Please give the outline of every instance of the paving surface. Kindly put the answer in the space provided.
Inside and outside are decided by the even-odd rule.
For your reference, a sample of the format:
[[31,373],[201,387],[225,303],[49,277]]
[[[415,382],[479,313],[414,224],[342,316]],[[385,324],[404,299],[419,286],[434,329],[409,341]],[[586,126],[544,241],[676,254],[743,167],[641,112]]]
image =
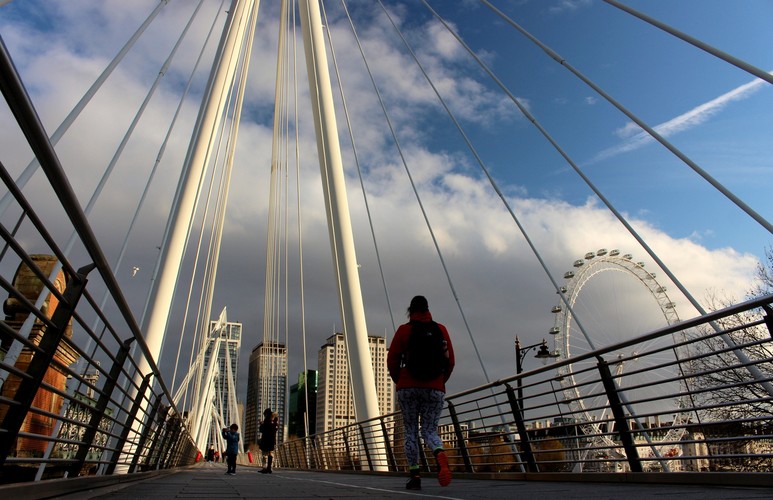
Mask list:
[[198,466],[155,478],[59,497],[63,499],[123,499],[140,500],[163,499],[244,499],[252,498],[295,499],[323,498],[327,499],[434,498],[457,499],[511,499],[518,498],[544,500],[577,499],[620,499],[629,500],[659,498],[684,500],[741,499],[773,498],[773,489],[715,486],[607,483],[585,483],[464,479],[454,479],[450,486],[441,489],[434,477],[423,477],[422,491],[408,491],[404,489],[406,478],[390,476],[355,474],[323,473],[276,469],[273,474],[260,474],[255,467],[238,467],[236,476],[226,475],[224,464],[205,463]]

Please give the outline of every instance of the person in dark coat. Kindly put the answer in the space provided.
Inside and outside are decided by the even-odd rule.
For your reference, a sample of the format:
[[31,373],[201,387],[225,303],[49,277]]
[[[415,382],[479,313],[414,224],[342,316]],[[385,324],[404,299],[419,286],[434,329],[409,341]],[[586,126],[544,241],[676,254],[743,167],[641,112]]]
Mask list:
[[259,427],[261,433],[261,437],[259,443],[259,447],[268,464],[259,472],[264,473],[272,473],[273,451],[276,445],[276,436],[278,428],[278,414],[272,412],[271,408],[266,408],[263,414],[264,418]]
[[225,440],[227,445],[225,452],[227,465],[228,469],[226,474],[232,475],[236,475],[236,461],[238,453],[238,445],[240,437],[238,431],[238,425],[234,423],[228,428],[222,428],[222,436]]

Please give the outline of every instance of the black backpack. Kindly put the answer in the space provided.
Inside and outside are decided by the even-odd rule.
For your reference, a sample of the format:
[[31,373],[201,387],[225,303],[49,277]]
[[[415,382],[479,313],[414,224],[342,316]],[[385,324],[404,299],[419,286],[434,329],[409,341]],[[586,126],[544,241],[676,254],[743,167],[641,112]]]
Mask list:
[[408,342],[406,351],[403,355],[403,361],[413,378],[420,380],[432,380],[443,374],[448,368],[449,360],[447,356],[447,343],[440,328],[435,321],[423,322],[414,320],[410,322],[412,329]]

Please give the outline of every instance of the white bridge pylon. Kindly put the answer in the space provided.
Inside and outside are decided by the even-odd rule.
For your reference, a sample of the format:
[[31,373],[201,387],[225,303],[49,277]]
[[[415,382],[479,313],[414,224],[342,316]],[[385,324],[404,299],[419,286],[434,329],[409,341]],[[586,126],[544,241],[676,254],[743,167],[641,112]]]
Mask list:
[[[333,263],[336,272],[344,334],[349,352],[350,371],[352,380],[356,420],[362,421],[379,417],[379,409],[360,283],[348,202],[333,99],[318,0],[300,0],[299,6],[307,69],[319,158],[328,223],[330,241],[334,258]],[[386,437],[377,433],[368,438],[367,446],[371,450],[384,450],[383,444]],[[374,470],[388,470],[385,456],[375,452],[373,456]]]
[[[300,0],[299,7],[319,156],[334,265],[337,276],[343,328],[349,350],[356,418],[361,421],[379,417],[379,410],[356,258],[333,102],[318,0]],[[161,254],[158,276],[151,291],[150,307],[143,326],[150,355],[158,361],[166,330],[168,316],[183,257],[187,231],[192,221],[199,180],[206,171],[225,104],[227,92],[234,80],[239,61],[246,57],[243,52],[245,36],[249,39],[254,31],[260,2],[256,0],[232,0],[220,45],[185,162],[179,195],[176,199]],[[198,396],[204,399],[197,402],[195,419],[189,419],[191,432],[200,450],[204,450],[206,430],[211,421],[201,412],[210,407],[209,385],[214,373],[202,375]],[[382,450],[385,436],[372,436],[368,445],[371,450]],[[376,455],[373,460],[377,471],[386,468],[386,457]],[[140,372],[147,372],[147,366],[140,366]]]

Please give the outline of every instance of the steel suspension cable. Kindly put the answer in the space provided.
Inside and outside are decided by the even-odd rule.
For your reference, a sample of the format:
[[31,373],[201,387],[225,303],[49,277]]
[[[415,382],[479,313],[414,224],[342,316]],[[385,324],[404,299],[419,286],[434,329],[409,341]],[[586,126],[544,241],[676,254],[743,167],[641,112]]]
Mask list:
[[[347,366],[351,368],[351,351],[348,345],[348,331],[347,318],[344,312],[346,309],[344,304],[342,295],[343,285],[341,281],[341,264],[339,261],[339,243],[336,238],[337,231],[333,226],[336,220],[332,213],[333,209],[332,204],[326,202],[326,215],[328,222],[331,248],[339,309],[341,311],[342,331],[344,334],[344,341],[346,348]],[[326,191],[323,196],[327,201],[332,198],[331,194],[330,179],[327,178],[328,168],[321,168],[322,191]],[[320,160],[329,156],[324,151],[326,143],[321,136],[325,132],[321,130],[318,137],[318,148],[322,149],[322,153],[319,154]],[[317,115],[321,116],[321,100],[317,99]],[[353,387],[352,372],[350,368],[348,371],[350,387]],[[319,78],[319,74],[310,75],[318,86]],[[307,67],[312,67],[316,72],[316,63],[308,64],[307,62]],[[305,14],[306,18],[310,17],[308,10],[310,5],[306,3],[307,12]],[[354,391],[350,391],[353,401],[355,398]],[[355,399],[353,407],[357,408],[357,402]],[[310,56],[315,57],[313,50]]]
[[[503,203],[538,260],[547,272],[547,267],[528,234],[508,202],[498,185],[490,174],[488,169],[467,135],[463,128],[450,109],[424,67],[420,62],[414,51],[384,6],[383,3],[379,2],[393,28],[398,35],[435,94],[442,106],[478,163],[488,180],[494,190]],[[501,404],[497,401],[497,405]]]
[[[508,97],[522,114],[537,128],[556,150],[578,173],[589,185],[594,192],[615,214],[620,215],[606,199],[584,175],[576,164],[564,151],[561,147],[517,98],[448,24],[427,2],[422,0],[425,6],[492,79]],[[571,305],[561,292],[561,287],[554,278],[541,254],[514,212],[499,186],[493,178],[466,134],[437,91],[435,91],[449,115],[482,169],[492,187],[504,204],[543,270],[564,303],[573,315],[579,329],[583,334],[590,346],[595,350],[595,344],[572,309]],[[422,65],[416,61],[420,68],[424,71]],[[409,49],[415,60],[415,54]],[[625,220],[620,221],[627,226]]]
[[[160,0],[159,3],[111,61],[67,116],[50,137],[50,142],[52,146],[56,145],[110,75],[159,13],[162,8],[167,4],[169,0]],[[38,158],[34,158],[15,181],[21,190],[40,166]],[[0,214],[4,213],[12,199],[7,192],[0,201]]]
[[[341,294],[342,287],[341,278],[341,264],[339,261],[339,252],[338,250],[339,242],[334,238],[338,231],[331,227],[329,231],[331,243],[337,291],[340,311],[344,311],[343,298]],[[326,190],[325,199],[331,199],[331,183],[327,176],[328,168],[321,169],[322,177],[323,190]],[[328,206],[327,220],[331,226],[335,224],[336,220],[332,214],[333,206]],[[348,330],[348,326],[346,322],[346,315],[342,314],[341,318],[342,322],[342,332],[346,333]],[[325,140],[320,140],[317,146],[324,149],[326,145]],[[320,110],[321,102],[317,102],[317,114],[322,115]],[[314,81],[319,83],[319,75],[314,75]],[[350,358],[350,352],[347,344],[346,354]],[[344,335],[345,343],[348,343],[347,335]],[[327,158],[327,152],[320,156]],[[348,359],[347,366],[351,367],[351,363]],[[308,11],[305,15],[309,16]],[[351,378],[351,369],[349,373]],[[316,68],[316,64],[312,65]],[[312,57],[314,57],[313,50]]]
[[[156,159],[151,177],[155,175],[156,169],[159,165],[175,123],[182,108],[182,105],[189,92],[196,71],[203,57],[204,51],[208,45],[215,26],[222,10],[226,0],[221,0],[220,8],[218,10],[218,14],[214,18],[193,68],[175,112],[174,117],[165,137]],[[186,309],[183,315],[183,322],[181,330],[181,336],[176,355],[173,375],[170,387],[174,390],[176,377],[179,364],[182,341],[185,334],[188,313],[187,308],[189,302],[186,301]],[[139,203],[143,203],[148,191],[147,186]],[[133,227],[134,219],[131,223]]]
[[[249,30],[244,44],[232,57],[237,65],[241,63],[242,74],[239,82],[234,81],[227,95],[223,115],[232,114],[232,121],[223,120],[219,133],[214,163],[219,164],[222,151],[222,167],[212,220],[212,233],[209,243],[204,269],[196,323],[197,331],[191,346],[191,363],[193,363],[193,349],[198,344],[200,349],[207,349],[210,343],[210,334],[209,321],[219,258],[220,245],[233,164],[233,152],[236,141],[246,80],[249,57],[254,30]],[[201,248],[210,205],[209,201],[214,185],[216,174],[214,170],[210,180],[209,188],[197,247],[197,257],[191,277],[188,299],[186,303],[190,303],[190,296],[199,259],[198,254]],[[198,377],[192,393],[199,398],[202,393],[201,377]],[[258,8],[254,4],[249,23],[254,26]],[[198,194],[193,211],[195,213],[200,202]],[[201,178],[197,193],[201,193]],[[196,408],[202,408],[200,404]]]
[[[193,209],[193,214],[198,211],[200,205],[204,205],[204,210],[197,240],[196,251],[187,294],[185,311],[187,316],[195,284],[195,277],[197,273],[201,255],[206,227],[206,222],[209,218],[210,202],[214,188],[215,172],[210,178],[206,197],[203,204],[201,202],[201,195],[205,180],[205,176],[200,177]],[[189,365],[193,363],[195,349],[197,345],[200,350],[206,350],[208,342],[208,322],[210,311],[209,303],[207,301],[207,286],[203,283],[199,291],[198,306],[196,310],[196,318],[194,322],[194,336],[189,357]],[[193,388],[192,397],[200,394],[205,389],[201,386],[204,367],[199,367],[199,375]],[[187,255],[193,227],[193,218],[191,218],[185,239],[185,247],[183,255]],[[204,275],[202,282],[206,282],[209,258],[206,257],[204,267]],[[214,156],[219,157],[219,149],[222,142],[222,134],[224,129],[221,128],[218,144],[218,153]]]
[[605,2],[654,26],[688,43],[751,74],[772,84],[773,84],[773,75],[761,69],[695,38],[680,31],[656,19],[642,13],[630,7],[615,0],[602,0]]
[[[341,73],[339,69],[332,37],[331,29],[326,31],[331,52],[332,61],[336,76],[339,83],[338,87],[341,97],[341,101],[352,147],[353,156],[355,163],[368,221],[377,261],[378,266],[388,310],[392,326],[392,332],[396,331],[396,325],[387,285],[375,230],[373,223],[370,206],[366,191],[360,162],[346,98]],[[321,8],[325,24],[329,25],[327,18],[326,10],[323,3]],[[351,19],[345,2],[342,0],[343,7],[351,24]],[[389,344],[389,337],[387,336],[387,344]]]
[[[181,96],[178,105],[145,185],[143,192],[132,217],[117,258],[113,266],[113,272],[117,274],[122,264],[128,245],[129,240],[145,201],[156,172],[164,153],[166,145],[173,129],[195,73],[204,50],[208,44],[209,34],[205,39],[197,61],[192,70],[184,91]],[[163,73],[171,61],[173,56],[197,15],[204,1],[200,0],[197,6],[191,15],[183,31],[162,70]],[[98,346],[90,336],[84,350],[89,351],[93,342],[95,343],[88,359],[94,359]],[[131,380],[127,378],[122,384],[124,390],[118,407],[122,408],[128,395],[126,387]],[[109,298],[108,292],[106,290],[100,303],[100,311],[104,308]],[[87,368],[82,367],[86,359],[82,357],[78,362],[75,370],[85,372]],[[69,390],[73,393],[79,391],[82,384],[80,379],[77,384],[73,384]],[[99,318],[94,320],[93,331],[98,328]],[[215,24],[219,16],[215,16],[210,30],[211,34]],[[174,391],[174,377],[170,385],[170,390]],[[131,348],[132,357],[136,348],[136,343]],[[39,474],[43,472],[45,464],[42,464]],[[103,328],[99,340],[104,333],[106,328]],[[62,412],[67,408],[63,407]]]
[[293,30],[292,59],[292,76],[294,131],[294,149],[296,184],[297,222],[298,251],[301,324],[301,340],[303,364],[304,416],[303,423],[304,437],[309,436],[309,420],[308,415],[309,409],[307,333],[306,327],[305,306],[303,235],[302,227],[303,213],[301,202],[301,171],[300,140],[298,94],[298,79],[297,36],[296,28],[297,24],[295,2],[293,2],[291,25]]
[[[486,381],[490,382],[489,376],[481,356],[460,301],[431,223],[415,183],[395,130],[379,89],[369,65],[353,22],[349,16],[349,22],[357,45],[387,124],[414,194],[428,230],[453,296],[456,303]],[[380,0],[380,5],[386,10]]]
[[[445,21],[426,1],[422,0],[422,2],[456,39],[512,101],[525,116],[549,142],[596,195],[666,274],[701,315],[705,315],[706,311],[670,270],[638,233],[586,175],[536,119],[518,100],[512,93],[490,69]],[[769,393],[773,394],[773,385],[765,381],[763,374],[754,366],[749,364],[749,360],[745,353],[737,349],[733,350],[741,361],[748,364],[748,368],[756,380],[760,381]],[[556,288],[562,301],[572,312],[578,327],[582,331],[590,345],[594,345],[582,326],[577,316],[572,310],[571,305],[543,264],[543,266],[551,281]],[[723,339],[730,347],[735,345],[731,338],[722,334]],[[718,326],[713,327],[719,332]]]
[[[136,207],[118,256],[113,267],[113,272],[117,273],[121,266],[128,246],[128,242],[136,223],[161,160],[170,136],[190,87],[192,80],[219,15],[214,18],[208,35],[205,39],[197,61],[192,70],[184,91],[181,96],[178,105],[147,180],[141,197]],[[56,144],[108,76],[121,60],[158,12],[162,6],[162,2],[140,28],[115,58],[58,128],[51,137],[52,144]],[[163,66],[154,84],[154,89],[160,79],[166,72],[178,48],[188,32],[204,1],[200,0],[190,17]],[[118,408],[122,409],[129,394],[126,389],[131,380],[127,378],[121,384],[123,390]],[[35,158],[27,168],[29,172],[25,171],[30,178],[39,162]],[[78,384],[73,386],[67,391],[73,393],[79,391],[82,383],[79,379]],[[100,309],[104,308],[110,294],[106,291],[101,302]],[[80,358],[75,371],[87,370],[83,366],[84,358]],[[98,347],[98,342],[95,342],[89,358],[93,358]],[[93,340],[90,336],[84,349],[88,352]],[[132,344],[130,356],[134,356],[138,344]],[[97,329],[100,318],[96,318],[92,329]],[[46,464],[42,464],[37,475],[42,474]],[[98,340],[100,341],[107,328],[103,328]],[[23,173],[21,177],[24,184],[28,180]],[[174,378],[169,390],[174,390]],[[62,406],[62,416],[67,406]],[[50,453],[50,448],[46,453]]]
[[771,233],[773,233],[773,225],[700,167],[665,138],[636,115],[624,106],[573,66],[557,53],[526,30],[487,0],[479,0],[520,33],[539,47],[551,58],[567,69],[578,78],[644,130],[653,138],[675,155],[706,181]]
[[[222,159],[223,165],[220,176],[212,222],[212,232],[209,242],[202,285],[203,306],[200,298],[198,327],[201,340],[199,344],[201,349],[207,349],[210,342],[210,318],[217,273],[224,222],[233,165],[233,153],[236,142],[246,81],[248,64],[243,61],[240,81],[234,83],[234,87],[229,90],[226,108],[226,113],[231,110],[232,120],[221,128],[215,163],[219,162],[221,147],[223,154]],[[239,60],[248,62],[254,33],[251,29],[241,52],[243,56]],[[202,222],[199,246],[201,246],[201,237],[205,228],[209,206],[207,201],[204,216]],[[215,174],[213,173],[210,184],[210,193],[214,184]],[[190,282],[194,283],[195,269]],[[232,110],[231,100],[235,100]]]
[[[556,289],[560,289],[558,283],[554,280],[549,271],[547,265],[539,251],[523,225],[514,211],[511,205],[479,154],[461,125],[451,110],[434,84],[413,50],[392,19],[387,12],[390,21],[417,65],[459,133],[489,182],[495,192],[502,202],[516,224],[519,230],[543,269]],[[594,344],[577,320],[578,328],[583,331],[590,345]],[[517,100],[513,96],[513,100]]]
[[[275,82],[274,117],[273,125],[271,169],[269,200],[269,221],[266,258],[266,273],[264,307],[263,350],[259,354],[260,386],[259,400],[264,408],[272,401],[279,402],[280,384],[273,384],[281,374],[279,365],[283,359],[279,354],[280,310],[280,298],[282,278],[285,284],[285,328],[287,332],[288,287],[287,224],[287,143],[288,115],[286,110],[287,96],[287,55],[286,51],[287,19],[287,1],[282,1],[281,8]],[[285,248],[284,260],[286,269],[282,272],[282,248]],[[285,349],[289,349],[289,340],[286,332]],[[282,415],[284,421],[287,415]]]
[[[193,368],[195,350],[198,346],[199,351],[206,351],[208,342],[207,331],[203,325],[208,317],[208,312],[204,315],[206,299],[206,286],[202,285],[199,290],[198,305],[196,309],[196,318],[194,322],[194,335],[189,354],[189,370]],[[209,200],[212,195],[215,175],[213,174],[210,180],[206,198],[203,204],[205,208],[197,240],[196,251],[192,270],[186,300],[184,325],[187,324],[187,315],[189,311],[195,285],[194,279],[198,270],[206,226],[205,222],[208,218],[208,213],[210,205]],[[190,394],[191,398],[198,396],[205,390],[203,379],[205,366],[201,364],[198,368],[198,375],[195,379],[193,390]],[[203,175],[199,180],[193,212],[197,212],[200,201],[200,197],[205,179]],[[184,256],[188,251],[193,223],[192,219],[188,227],[185,242]],[[186,393],[184,400],[186,403],[189,394]],[[194,407],[198,413],[198,411],[198,405]],[[181,332],[180,345],[182,342],[182,334]]]
[[[146,94],[134,117],[101,177],[91,196],[83,210],[85,215],[89,216],[92,212],[115,168],[136,127],[172,61],[178,49],[190,26],[190,22],[178,38],[169,55],[162,65],[160,70]],[[16,359],[21,351],[21,344],[15,342],[6,354],[7,362],[11,362]],[[77,232],[73,230],[65,247],[65,255],[69,254],[77,240]],[[34,318],[27,318],[21,328],[19,333],[26,336],[34,323]],[[55,277],[61,268],[61,262],[57,262],[53,267],[51,277]],[[45,293],[37,299],[39,307],[45,299]],[[6,375],[4,370],[0,370],[0,378],[4,379]],[[34,167],[32,174],[39,163],[32,161]]]

